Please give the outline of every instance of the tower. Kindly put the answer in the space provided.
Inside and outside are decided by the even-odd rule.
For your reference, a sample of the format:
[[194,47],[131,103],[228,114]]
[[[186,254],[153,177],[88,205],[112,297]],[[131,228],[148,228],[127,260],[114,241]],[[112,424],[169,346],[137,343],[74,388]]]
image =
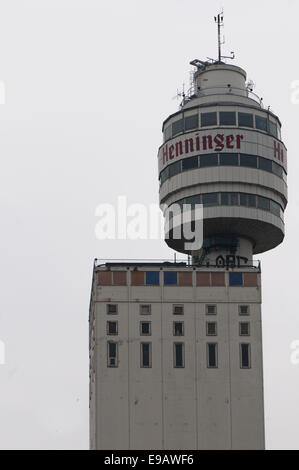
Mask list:
[[[178,111],[167,117],[163,124],[163,142],[158,152],[160,204],[167,220],[165,240],[171,249],[189,256],[186,262],[112,262],[95,260],[90,307],[90,440],[92,449],[264,449],[264,423],[261,307],[261,265],[252,256],[276,247],[284,238],[284,212],[287,202],[287,151],[281,139],[281,124],[279,118],[255,95],[243,69],[223,62],[220,42],[218,61],[193,60],[193,83],[190,91],[185,95]],[[186,235],[188,222],[195,236],[198,226],[202,228],[202,246],[190,247],[190,240]],[[191,217],[191,222],[184,218],[186,207]],[[220,30],[222,19],[219,15],[216,20]]]

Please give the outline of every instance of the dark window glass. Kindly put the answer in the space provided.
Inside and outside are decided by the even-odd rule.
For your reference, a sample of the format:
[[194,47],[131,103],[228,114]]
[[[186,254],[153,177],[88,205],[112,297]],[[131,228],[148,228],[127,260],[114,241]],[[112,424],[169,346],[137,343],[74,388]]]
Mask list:
[[189,170],[189,169],[198,168],[198,157],[196,156],[193,157],[185,158],[182,160],[182,171]]
[[202,195],[202,202],[204,206],[213,206],[218,205],[218,193],[208,193]]
[[274,123],[271,121],[269,121],[269,132],[272,136],[277,137],[277,127],[276,123]]
[[184,313],[184,306],[182,305],[173,305],[173,314],[178,315],[183,315]]
[[207,352],[208,356],[207,360],[207,364],[209,368],[216,368],[217,366],[217,344],[215,343],[209,343],[211,344],[207,344]]
[[170,165],[169,166],[169,177],[175,176],[181,172],[181,161],[174,163]]
[[197,114],[195,115],[189,116],[185,118],[185,130],[189,130],[191,129],[198,128],[198,116]]
[[248,336],[250,334],[249,327],[249,322],[241,322],[239,325],[239,332],[240,336]]
[[117,326],[118,326],[116,321],[108,321],[107,324],[107,334],[110,335],[116,335],[118,334],[118,330]]
[[262,158],[264,157],[259,157],[259,168],[266,171],[272,172],[272,161],[270,159]]
[[211,315],[216,315],[217,311],[216,310],[216,306],[214,305],[206,305],[206,314]]
[[221,205],[229,205],[229,197],[228,193],[221,193]]
[[167,285],[176,285],[177,283],[177,272],[167,271],[165,271],[164,274],[164,284]]
[[255,122],[256,128],[265,131],[267,131],[267,118],[266,118],[259,116],[255,116]]
[[200,156],[200,167],[217,166],[218,164],[218,154],[206,154]]
[[169,167],[166,167],[163,171],[162,169],[161,176],[161,184],[163,184],[169,177]]
[[173,136],[183,131],[183,119],[180,119],[172,124],[172,136]]
[[217,335],[217,323],[215,322],[207,322],[206,327],[206,332],[207,336],[213,336]]
[[270,209],[270,200],[267,198],[260,196],[257,197],[257,202],[258,208],[269,211]]
[[166,141],[170,139],[172,135],[172,127],[171,125],[169,126],[166,128],[165,127],[164,134],[164,141]]
[[174,330],[173,332],[174,336],[183,336],[184,332],[183,331],[183,322],[174,322]]
[[108,367],[117,367],[117,343],[113,342],[108,342],[108,364],[107,362]]
[[237,205],[239,204],[238,197],[238,193],[221,193],[221,204],[224,205]]
[[280,205],[275,202],[271,200],[270,201],[270,211],[275,215],[279,217],[280,217],[280,212],[281,210]]
[[141,335],[151,335],[151,323],[149,322],[141,322],[140,329]]
[[217,125],[217,113],[215,112],[208,112],[206,113],[201,113],[201,127],[216,125]]
[[107,304],[107,314],[117,314],[117,304]]
[[159,271],[148,271],[150,272],[146,272],[146,285],[159,285]]
[[250,345],[248,344],[242,344],[240,345],[241,361],[241,368],[250,368]]
[[139,306],[140,314],[143,315],[150,315],[151,313],[151,305],[149,304],[142,304]]
[[272,169],[273,173],[276,175],[280,177],[283,177],[283,168],[279,165],[277,163],[273,162]]
[[247,305],[239,305],[239,314],[242,315],[249,315],[249,306]]
[[248,207],[256,207],[256,196],[251,194],[248,194]]
[[219,162],[220,165],[234,166],[238,166],[238,154],[236,153],[220,153],[219,156],[220,161]]
[[247,194],[243,193],[240,193],[240,205],[243,206],[247,206]]
[[240,166],[255,168],[257,168],[257,156],[245,154],[240,154]]
[[235,125],[236,123],[236,113],[234,112],[228,111],[230,112],[224,111],[226,112],[220,112],[220,125]]
[[184,367],[184,344],[182,343],[174,343],[174,367],[178,368],[183,367]]
[[141,343],[141,367],[151,367],[151,344],[149,343]]
[[187,198],[185,198],[184,203],[185,205],[190,204],[192,207],[196,205],[194,204],[200,204],[201,202],[201,195],[197,195],[195,196],[191,196]]
[[238,118],[239,126],[252,127],[253,127],[253,116],[252,114],[239,112],[238,114]]
[[229,285],[234,286],[239,286],[243,285],[243,274],[239,272],[230,272],[229,275]]

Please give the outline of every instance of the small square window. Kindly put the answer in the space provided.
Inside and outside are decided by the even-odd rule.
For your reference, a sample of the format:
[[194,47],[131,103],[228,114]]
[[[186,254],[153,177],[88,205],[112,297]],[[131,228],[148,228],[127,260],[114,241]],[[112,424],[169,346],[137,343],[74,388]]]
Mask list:
[[249,315],[249,306],[247,305],[239,305],[239,315]]
[[140,322],[140,335],[145,336],[150,336],[151,334],[151,322]]
[[173,305],[173,314],[176,315],[183,315],[184,313],[184,306],[182,305]]
[[205,113],[201,113],[201,127],[211,126],[213,125],[217,125],[217,113],[215,112],[209,112]]
[[216,305],[206,305],[206,314],[209,315],[215,315],[217,314],[217,310]]
[[176,336],[184,336],[184,323],[182,322],[173,322],[173,335]]
[[240,322],[239,325],[239,335],[242,336],[249,336],[250,334],[250,323],[248,322]]
[[239,272],[230,272],[229,275],[229,285],[232,286],[242,286],[243,284],[243,273]]
[[118,312],[118,305],[116,304],[107,304],[107,314],[117,314]]
[[108,321],[107,324],[107,335],[117,335],[118,333],[118,322],[116,321]]
[[229,112],[225,111],[224,112],[220,112],[220,125],[236,125],[236,114],[235,112],[227,111]]
[[171,271],[165,271],[164,274],[164,284],[167,285],[177,285],[177,272]]
[[146,273],[146,285],[159,285],[159,275],[160,275],[159,271],[149,271],[147,272]]
[[151,313],[151,305],[149,304],[141,304],[140,307],[140,314],[145,315],[150,315]]
[[215,322],[207,322],[206,325],[206,335],[209,336],[217,336],[217,323]]
[[253,127],[253,116],[252,114],[239,112],[238,115],[239,126],[252,127]]

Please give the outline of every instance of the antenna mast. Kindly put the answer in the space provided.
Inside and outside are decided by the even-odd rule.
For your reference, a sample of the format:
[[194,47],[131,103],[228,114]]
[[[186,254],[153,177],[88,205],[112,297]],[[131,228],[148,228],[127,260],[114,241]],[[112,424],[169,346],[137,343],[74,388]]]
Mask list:
[[223,25],[223,10],[221,13],[214,17],[216,24],[217,22],[218,32],[218,61],[221,62],[221,43],[222,45],[221,38],[221,28]]

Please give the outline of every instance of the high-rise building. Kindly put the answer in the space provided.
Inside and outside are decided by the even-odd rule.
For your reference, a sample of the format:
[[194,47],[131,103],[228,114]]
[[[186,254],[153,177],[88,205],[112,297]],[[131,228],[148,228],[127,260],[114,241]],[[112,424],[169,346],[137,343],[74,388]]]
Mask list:
[[[185,94],[179,110],[163,122],[163,141],[158,153],[161,207],[170,219],[165,241],[171,248],[188,256],[187,262],[95,262],[90,305],[90,444],[92,449],[264,449],[263,375],[261,309],[261,266],[252,256],[276,247],[284,238],[284,212],[287,202],[287,151],[281,139],[281,121],[253,92],[251,84],[246,82],[246,73],[242,68],[224,63],[220,51],[217,61],[192,60],[194,69],[192,90]],[[185,234],[186,219],[176,211],[188,207],[193,220],[191,227],[197,227],[195,206],[203,207],[203,243],[201,248],[191,249]]]

